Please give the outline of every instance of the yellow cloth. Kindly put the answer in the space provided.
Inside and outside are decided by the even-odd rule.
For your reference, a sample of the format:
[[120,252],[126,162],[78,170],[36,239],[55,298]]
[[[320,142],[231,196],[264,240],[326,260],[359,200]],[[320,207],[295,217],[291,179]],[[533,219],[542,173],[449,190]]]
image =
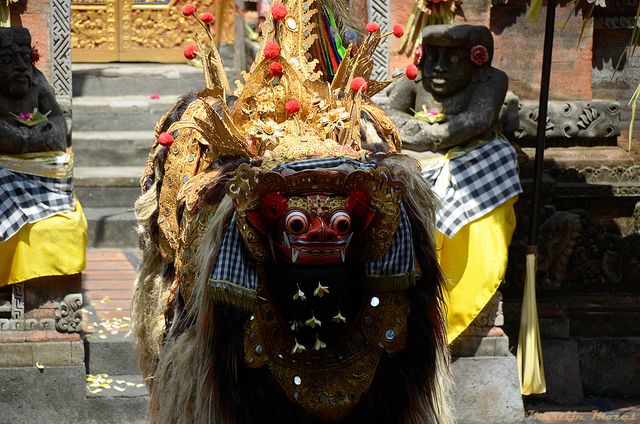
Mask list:
[[13,236],[8,240],[0,244],[0,287],[44,276],[67,275],[80,273],[86,267],[87,223],[80,204],[76,197],[76,209],[72,212],[58,214],[40,221],[26,224]]
[[484,216],[466,225],[451,239],[440,233],[437,241],[440,257],[440,264],[445,275],[449,280],[447,284],[448,292],[447,318],[449,327],[448,332],[449,344],[461,334],[483,309],[499,287],[507,267],[508,250],[516,223],[516,219],[513,206],[519,196],[514,196]]

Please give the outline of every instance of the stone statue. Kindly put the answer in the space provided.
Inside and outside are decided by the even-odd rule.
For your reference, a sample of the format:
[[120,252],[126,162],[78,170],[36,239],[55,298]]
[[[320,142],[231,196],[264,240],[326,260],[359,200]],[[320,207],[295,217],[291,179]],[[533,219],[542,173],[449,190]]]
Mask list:
[[[16,154],[32,152],[53,151],[65,151],[67,147],[66,126],[62,112],[43,74],[32,65],[31,46],[31,37],[29,31],[22,27],[0,28],[0,98],[0,153]],[[47,120],[33,126],[28,126],[17,121],[15,116],[32,113],[35,108],[42,114],[48,113]]]
[[[423,31],[421,73],[415,81],[402,78],[389,95],[390,114],[400,132],[404,148],[419,151],[429,150],[436,151],[465,143],[472,139],[491,139],[508,87],[508,78],[505,73],[491,66],[493,55],[493,37],[486,27],[466,25],[455,26],[437,25],[426,27]],[[432,124],[415,118],[410,111],[423,112],[423,106],[430,111],[444,114],[444,121]]]
[[495,293],[503,278],[507,263],[508,249],[515,227],[514,203],[522,190],[519,182],[516,151],[497,129],[498,118],[508,89],[508,78],[505,73],[491,66],[493,55],[493,40],[491,32],[486,27],[467,25],[435,25],[424,28],[422,45],[417,49],[418,75],[415,80],[401,79],[390,89],[387,109],[401,136],[405,152],[420,161],[424,177],[432,184],[442,203],[436,226],[442,236],[439,243],[440,264],[449,280],[449,342],[453,341],[476,317]]
[[[77,274],[83,270],[86,264],[85,249],[87,243],[86,232],[87,225],[82,209],[73,192],[73,155],[68,151],[66,125],[62,112],[44,75],[33,66],[30,31],[22,27],[0,28],[0,259],[0,287],[43,277]],[[33,258],[47,258],[47,260],[33,260]]]

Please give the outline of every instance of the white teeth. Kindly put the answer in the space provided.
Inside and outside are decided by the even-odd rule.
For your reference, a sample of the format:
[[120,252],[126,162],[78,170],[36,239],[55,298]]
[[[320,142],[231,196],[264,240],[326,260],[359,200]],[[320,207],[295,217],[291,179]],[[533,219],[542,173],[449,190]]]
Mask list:
[[346,244],[344,248],[346,250],[348,247],[353,236],[353,233],[348,236]]
[[345,262],[345,252],[346,248],[344,248],[340,250],[341,260],[343,262]]
[[286,232],[283,232],[283,236],[285,247],[288,249],[292,248],[291,247],[290,243],[289,238]]
[[297,249],[294,247],[292,247],[292,263],[296,263],[299,253],[298,249]]

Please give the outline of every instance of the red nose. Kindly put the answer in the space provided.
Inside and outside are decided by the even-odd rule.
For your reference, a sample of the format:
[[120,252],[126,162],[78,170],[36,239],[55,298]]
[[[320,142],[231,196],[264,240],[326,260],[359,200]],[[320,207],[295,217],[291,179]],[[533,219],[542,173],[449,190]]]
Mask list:
[[322,219],[315,217],[317,218],[311,218],[309,225],[309,229],[306,235],[300,238],[303,240],[309,242],[332,242],[338,240],[338,234],[333,230],[326,225]]

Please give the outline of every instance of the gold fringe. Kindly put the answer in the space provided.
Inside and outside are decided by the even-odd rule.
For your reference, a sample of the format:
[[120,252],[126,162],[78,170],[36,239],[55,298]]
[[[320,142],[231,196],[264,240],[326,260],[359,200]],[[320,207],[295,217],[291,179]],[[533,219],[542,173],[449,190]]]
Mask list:
[[245,288],[224,280],[217,280],[209,279],[208,293],[215,302],[249,313],[253,312],[257,302],[257,294],[255,290]]
[[379,276],[373,275],[367,275],[365,278],[365,288],[369,291],[377,291],[386,292],[410,289],[408,288],[415,286],[416,283],[414,271],[406,274],[388,275]]

